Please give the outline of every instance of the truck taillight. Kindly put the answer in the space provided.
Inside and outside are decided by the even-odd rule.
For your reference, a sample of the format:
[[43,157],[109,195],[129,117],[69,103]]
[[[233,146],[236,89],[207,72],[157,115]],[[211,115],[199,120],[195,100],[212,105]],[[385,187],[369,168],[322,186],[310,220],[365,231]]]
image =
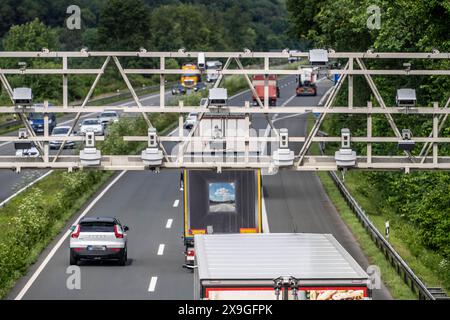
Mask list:
[[187,256],[191,256],[189,257],[195,256],[195,250],[193,249],[188,249],[187,252]]
[[71,237],[74,238],[78,238],[80,233],[80,225],[77,225],[74,231],[72,232]]
[[123,234],[120,230],[120,233],[117,225],[114,225],[114,229],[115,237],[118,238],[123,238]]

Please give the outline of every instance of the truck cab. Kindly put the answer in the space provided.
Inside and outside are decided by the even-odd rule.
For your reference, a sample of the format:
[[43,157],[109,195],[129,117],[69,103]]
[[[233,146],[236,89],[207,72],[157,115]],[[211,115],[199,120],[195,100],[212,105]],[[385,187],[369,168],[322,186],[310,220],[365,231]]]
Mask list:
[[[195,89],[197,86],[201,81],[201,77],[199,74],[195,74],[195,73],[191,74],[187,73],[189,74],[183,74],[181,77],[180,82],[182,86],[186,89]],[[191,63],[187,63],[182,66],[182,70],[187,71],[185,70],[198,71],[198,69],[196,65]]]
[[312,96],[316,96],[317,94],[317,85],[316,87],[318,69],[316,68],[300,68],[299,71],[299,75],[297,79],[297,83],[298,83],[296,90],[296,95],[299,96],[305,96],[309,95]]

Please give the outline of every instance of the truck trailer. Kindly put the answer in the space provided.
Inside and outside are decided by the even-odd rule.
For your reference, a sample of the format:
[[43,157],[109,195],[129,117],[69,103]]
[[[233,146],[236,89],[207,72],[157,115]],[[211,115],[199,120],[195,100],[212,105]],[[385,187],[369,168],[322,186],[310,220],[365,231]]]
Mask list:
[[299,96],[309,95],[316,96],[317,94],[317,87],[316,85],[318,70],[316,67],[312,68],[304,68],[304,67],[299,69],[299,75],[297,81],[298,84],[296,90],[296,95]]
[[185,268],[193,269],[195,259],[194,236],[200,234],[235,234],[262,233],[261,176],[260,170],[242,170],[226,171],[219,173],[208,170],[184,170],[182,175],[184,211],[184,225],[183,236],[185,248]]
[[364,300],[371,299],[370,280],[368,275],[331,234],[283,233],[262,233],[260,234],[198,234],[194,236],[196,265],[194,276],[194,298],[206,300]]
[[[252,78],[252,84],[257,94],[253,94],[253,104],[257,106],[257,96],[264,104],[265,94],[265,84],[266,80],[264,75],[254,75]],[[280,90],[278,86],[277,75],[269,75],[267,79],[268,92],[269,106],[276,106],[277,100],[280,95]]]

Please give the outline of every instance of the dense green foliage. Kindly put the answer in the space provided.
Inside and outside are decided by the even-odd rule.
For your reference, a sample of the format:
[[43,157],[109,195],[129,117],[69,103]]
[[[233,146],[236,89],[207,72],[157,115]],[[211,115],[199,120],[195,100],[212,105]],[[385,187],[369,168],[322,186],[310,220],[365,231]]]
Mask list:
[[[450,52],[450,2],[443,0],[422,1],[406,0],[380,0],[376,1],[336,0],[310,1],[288,0],[287,4],[296,34],[316,43],[318,47],[332,48],[338,51],[365,51],[370,48],[379,51],[431,52],[434,47],[443,52]],[[420,231],[420,242],[446,257],[450,257],[450,177],[449,173],[421,172],[408,175],[401,173],[369,173],[367,182],[377,187],[379,209],[389,207],[405,220],[417,227]],[[419,106],[431,106],[433,101],[438,101],[442,107],[450,96],[450,81],[449,77],[425,76],[423,77],[373,77],[383,98],[388,106],[394,104],[395,89],[405,87],[411,87],[417,90]],[[336,136],[342,127],[349,127],[354,135],[365,134],[366,117],[350,116],[333,116],[326,124],[326,129]],[[431,117],[403,116],[394,117],[399,128],[410,128],[415,136],[428,136],[432,127]],[[366,61],[371,68],[403,68],[402,62],[410,62],[413,69],[428,68],[449,68],[450,64],[448,60],[436,61]],[[370,100],[377,105],[363,77],[355,79],[355,104],[362,107]],[[366,11],[369,6],[375,4],[381,8],[381,28],[372,30],[367,27],[366,23],[371,14]],[[393,132],[384,116],[374,117],[374,136],[392,136]],[[395,144],[387,145],[374,145],[374,154],[400,154]],[[440,145],[440,155],[450,155],[449,145]],[[347,103],[345,89],[336,103],[340,105]],[[440,135],[450,136],[450,127],[447,123]],[[365,149],[361,146],[355,145],[359,154],[365,154]],[[423,145],[418,145],[413,154],[417,155]]]
[[[0,3],[0,50],[13,51],[40,51],[43,47],[53,50],[79,50],[84,47],[94,50],[136,51],[143,47],[150,51],[177,50],[182,47],[192,51],[231,50],[242,50],[246,47],[255,50],[280,50],[287,47],[299,48],[301,44],[288,34],[287,11],[283,0],[220,0],[216,1],[198,0],[83,0],[75,2],[81,9],[81,30],[69,30],[66,26],[66,20],[70,15],[66,13],[67,8],[74,3],[69,0],[5,0]],[[54,103],[61,102],[61,81],[59,76],[9,76],[12,86],[31,86],[36,101],[48,100]],[[97,95],[125,88],[125,84],[111,62],[93,95]],[[70,101],[83,99],[94,79],[94,76],[69,76],[69,97]],[[37,67],[55,68],[60,66],[60,59],[51,59],[44,61],[28,59],[1,59],[0,68],[4,67],[17,68],[18,63],[25,60],[28,68]],[[126,67],[155,67],[156,60],[144,59],[120,59]],[[159,82],[159,77],[134,75],[129,78],[135,86],[149,86]],[[100,68],[102,60],[90,58],[73,61],[69,67],[85,67]],[[177,62],[167,60],[168,68],[178,68]],[[7,103],[8,99],[4,91],[0,96],[0,102]],[[168,82],[176,80],[168,76]]]
[[0,299],[6,294],[16,280],[25,273],[30,264],[34,262],[41,250],[57,235],[67,219],[82,206],[85,201],[96,191],[99,186],[111,173],[96,171],[81,171],[73,173],[56,172],[14,199],[0,210],[0,227],[2,231],[0,235]]
[[[75,3],[70,0],[4,0],[0,5],[0,39],[4,36],[13,25],[22,25],[37,18],[58,33],[60,49],[77,50],[84,46],[94,50],[106,49],[137,50],[142,46],[150,50],[168,50],[178,49],[182,46],[189,50],[224,49],[240,50],[246,47],[256,50],[280,49],[299,45],[288,34],[289,25],[286,19],[287,11],[282,0],[136,0],[80,0]],[[80,31],[65,28],[65,21],[69,15],[65,12],[71,4],[77,4],[81,9],[82,27]],[[40,50],[40,47],[35,47],[31,50]]]

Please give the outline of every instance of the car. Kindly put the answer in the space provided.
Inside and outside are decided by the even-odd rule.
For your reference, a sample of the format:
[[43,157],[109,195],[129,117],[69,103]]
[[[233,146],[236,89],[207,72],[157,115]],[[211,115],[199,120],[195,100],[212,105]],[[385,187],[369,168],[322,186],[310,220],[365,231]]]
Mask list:
[[[43,135],[44,133],[44,113],[35,112],[35,113],[31,112],[28,116],[28,121],[33,130],[36,134],[37,135]],[[49,120],[48,121],[49,128],[49,132],[52,132],[54,128],[55,128],[57,123],[56,116],[54,113],[49,113],[48,116]],[[44,104],[35,104],[34,107],[35,109],[44,108]],[[48,106],[51,107],[54,105],[50,103],[49,102]]]
[[185,129],[191,129],[196,125],[198,117],[198,113],[189,113],[185,121],[184,126]]
[[178,84],[174,86],[173,85],[172,91],[172,95],[175,95],[186,94],[186,88],[183,86],[179,84]]
[[32,143],[25,149],[16,149],[16,151],[15,155],[18,157],[39,157],[39,152],[33,143]]
[[207,85],[205,83],[200,82],[194,87],[194,91],[196,92],[201,91],[203,91],[207,89]]
[[80,260],[117,260],[119,265],[124,266],[127,261],[127,236],[126,232],[130,229],[126,226],[121,224],[117,218],[113,217],[83,217],[77,225],[71,227],[70,246],[70,265],[77,265]]
[[88,132],[94,132],[95,135],[104,135],[104,127],[98,118],[89,118],[84,120],[79,124],[80,129],[79,134],[81,135],[85,135],[87,131]]
[[[56,137],[60,137],[67,136],[71,128],[70,126],[58,126],[53,129],[51,136]],[[50,149],[59,149],[63,142],[64,141],[58,141],[54,140],[49,142],[49,145]],[[64,144],[64,148],[66,148],[73,149],[75,146],[75,142],[70,140],[69,140]]]
[[117,112],[115,111],[105,111],[99,115],[98,118],[103,125],[105,126],[111,123],[117,123],[119,120],[119,116]]

